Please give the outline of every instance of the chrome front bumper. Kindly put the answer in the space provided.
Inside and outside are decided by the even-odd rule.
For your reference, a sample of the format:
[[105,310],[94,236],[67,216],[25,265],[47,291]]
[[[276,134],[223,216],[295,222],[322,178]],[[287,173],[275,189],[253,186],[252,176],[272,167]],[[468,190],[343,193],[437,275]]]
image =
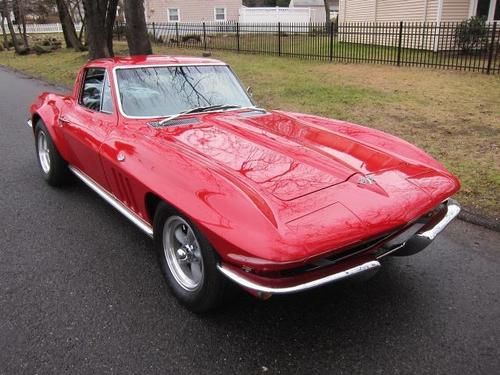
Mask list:
[[26,125],[30,128],[33,128],[32,120],[30,119],[26,121]]
[[436,238],[438,234],[442,232],[451,221],[457,217],[460,211],[460,207],[456,201],[450,198],[446,203],[446,208],[447,210],[443,218],[431,226],[423,226],[422,230],[410,234],[405,238],[405,231],[398,235],[399,243],[397,241],[391,240],[386,243],[378,254],[377,259],[382,258],[390,254],[397,256],[406,256],[416,254],[424,249]]
[[218,270],[231,280],[259,297],[264,295],[268,297],[273,294],[285,294],[303,291],[338,281],[358,275],[371,273],[377,270],[381,265],[378,260],[390,254],[395,255],[412,255],[422,250],[430,244],[436,237],[460,212],[460,207],[456,201],[449,199],[446,203],[446,212],[440,220],[430,226],[423,224],[420,230],[414,231],[410,230],[411,226],[381,247],[381,251],[376,253],[371,260],[364,258],[358,265],[345,267],[347,268],[338,271],[338,265],[334,273],[294,284],[276,286],[274,282],[267,283],[262,281],[262,278],[254,277],[251,274],[233,266],[222,264],[218,265]]

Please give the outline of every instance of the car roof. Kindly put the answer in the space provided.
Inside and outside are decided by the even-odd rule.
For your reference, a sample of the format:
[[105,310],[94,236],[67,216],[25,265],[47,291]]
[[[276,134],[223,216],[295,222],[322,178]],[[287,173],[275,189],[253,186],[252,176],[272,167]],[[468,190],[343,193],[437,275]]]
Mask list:
[[140,66],[149,65],[153,66],[168,65],[225,65],[227,64],[219,60],[189,56],[179,56],[157,55],[141,55],[137,56],[118,56],[111,58],[103,58],[89,61],[86,65],[86,67],[105,67],[109,68],[131,66]]

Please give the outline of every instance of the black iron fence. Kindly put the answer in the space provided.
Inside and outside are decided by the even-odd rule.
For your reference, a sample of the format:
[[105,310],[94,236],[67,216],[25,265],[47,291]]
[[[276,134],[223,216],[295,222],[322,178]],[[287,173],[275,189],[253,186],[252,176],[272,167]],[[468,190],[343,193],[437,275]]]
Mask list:
[[[411,23],[407,22],[387,23],[318,23],[296,24],[291,23],[259,24],[252,24],[232,22],[224,23],[202,23],[148,23],[148,31],[154,43],[172,47],[212,50],[223,50],[324,60],[338,62],[359,62],[389,64],[400,66],[412,66],[442,68],[480,72],[490,74],[500,74],[500,24],[490,23],[469,30],[460,23]],[[125,25],[117,24],[116,31],[118,39],[124,34]]]

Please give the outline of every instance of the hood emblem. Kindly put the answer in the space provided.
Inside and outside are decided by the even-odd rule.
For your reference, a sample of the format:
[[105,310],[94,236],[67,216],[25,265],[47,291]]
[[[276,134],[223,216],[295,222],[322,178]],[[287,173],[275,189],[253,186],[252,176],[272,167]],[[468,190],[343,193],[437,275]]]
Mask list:
[[358,184],[363,185],[370,184],[374,184],[376,182],[374,178],[372,176],[368,175],[364,176],[361,176],[358,181]]

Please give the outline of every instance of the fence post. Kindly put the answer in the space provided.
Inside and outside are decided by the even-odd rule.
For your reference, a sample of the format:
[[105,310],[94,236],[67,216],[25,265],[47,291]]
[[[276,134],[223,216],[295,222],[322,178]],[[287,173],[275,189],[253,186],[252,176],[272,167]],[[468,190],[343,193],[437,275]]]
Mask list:
[[399,30],[398,48],[397,55],[397,66],[400,66],[401,58],[402,37],[403,27],[403,21],[400,21]]
[[237,50],[239,54],[240,51],[240,37],[239,22],[236,23],[237,40]]
[[153,42],[156,42],[156,31],[155,22],[152,23],[153,35]]
[[495,47],[495,43],[496,29],[497,23],[495,22],[493,22],[492,34],[491,38],[491,42],[488,60],[487,70],[487,74],[490,74],[493,55]]
[[281,22],[278,22],[278,55],[281,56]]
[[178,22],[175,22],[176,39],[176,41],[177,46],[178,48],[180,44],[179,39],[179,29]]
[[330,21],[330,33],[329,38],[330,36],[329,53],[329,57],[330,63],[333,59],[333,37],[334,25],[332,21]]
[[207,48],[206,31],[206,25],[204,21],[203,24],[203,34],[204,46],[204,50],[208,49]]

